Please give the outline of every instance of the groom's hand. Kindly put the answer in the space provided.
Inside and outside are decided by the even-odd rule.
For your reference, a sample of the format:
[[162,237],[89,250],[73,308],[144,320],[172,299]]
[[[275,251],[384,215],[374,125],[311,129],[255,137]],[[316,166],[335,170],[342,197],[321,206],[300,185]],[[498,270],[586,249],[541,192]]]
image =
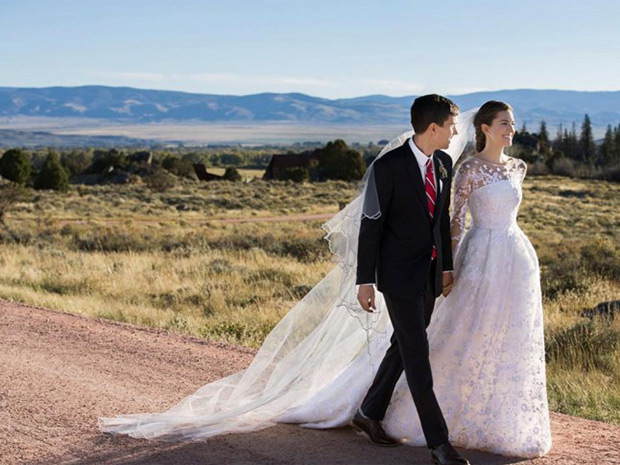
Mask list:
[[373,284],[363,284],[359,286],[357,297],[360,304],[365,311],[372,313],[376,309],[375,304],[375,292]]
[[454,283],[453,271],[445,271],[447,272],[443,272],[442,281],[442,294],[445,298],[451,291]]

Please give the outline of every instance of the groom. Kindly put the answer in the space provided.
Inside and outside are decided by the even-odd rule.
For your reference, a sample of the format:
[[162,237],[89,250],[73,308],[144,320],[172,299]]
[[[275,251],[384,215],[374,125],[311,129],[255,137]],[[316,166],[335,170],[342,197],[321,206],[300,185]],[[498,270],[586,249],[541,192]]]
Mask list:
[[404,144],[381,157],[373,166],[377,194],[381,213],[377,219],[363,218],[359,235],[357,278],[359,302],[365,311],[372,311],[375,307],[374,283],[383,294],[394,330],[389,347],[370,388],[352,422],[353,428],[368,435],[374,443],[384,446],[394,446],[400,444],[384,432],[380,422],[384,417],[396,384],[404,369],[406,377],[434,463],[444,465],[469,464],[449,443],[447,426],[434,393],[426,328],[429,324],[436,297],[449,294],[453,283],[449,211],[452,167],[452,160],[442,149],[448,148],[451,137],[456,134],[455,122],[459,109],[451,100],[435,94],[418,97],[411,106],[411,123],[416,134]]

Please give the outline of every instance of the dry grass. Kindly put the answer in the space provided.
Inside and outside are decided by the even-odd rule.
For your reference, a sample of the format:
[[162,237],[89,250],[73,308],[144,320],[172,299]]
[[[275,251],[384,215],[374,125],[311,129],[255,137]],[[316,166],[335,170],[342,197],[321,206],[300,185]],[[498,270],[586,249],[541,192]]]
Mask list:
[[[264,174],[265,170],[261,169],[244,169],[242,168],[237,170],[244,180],[261,179]],[[218,175],[224,175],[226,168],[221,168],[209,167],[207,172]]]
[[[301,184],[255,181],[248,183],[197,183],[188,181],[164,193],[153,193],[142,186],[104,186],[75,188],[65,195],[48,192],[35,193],[31,202],[21,204],[6,218],[13,235],[0,231],[0,293],[2,297],[71,312],[103,317],[257,347],[276,322],[332,267],[319,222],[222,224],[211,219],[310,213],[336,212],[338,202],[351,200],[356,186],[340,182]],[[620,186],[606,182],[547,177],[527,178],[519,222],[536,247],[541,262],[548,362],[549,398],[554,410],[620,424],[620,321],[585,317],[583,312],[602,301],[618,299],[620,292],[620,204]]]

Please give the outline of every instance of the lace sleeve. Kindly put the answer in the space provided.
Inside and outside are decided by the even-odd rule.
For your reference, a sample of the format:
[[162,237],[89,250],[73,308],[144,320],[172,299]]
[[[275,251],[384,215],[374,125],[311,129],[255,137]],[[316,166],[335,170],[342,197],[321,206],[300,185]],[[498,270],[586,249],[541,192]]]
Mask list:
[[519,160],[518,169],[519,176],[519,180],[520,184],[523,184],[524,178],[526,177],[527,169],[527,164],[524,160]]
[[454,208],[452,217],[450,230],[452,242],[452,251],[454,252],[458,244],[462,238],[465,231],[466,223],[466,217],[468,198],[472,191],[472,166],[471,162],[465,161],[456,172],[454,182]]

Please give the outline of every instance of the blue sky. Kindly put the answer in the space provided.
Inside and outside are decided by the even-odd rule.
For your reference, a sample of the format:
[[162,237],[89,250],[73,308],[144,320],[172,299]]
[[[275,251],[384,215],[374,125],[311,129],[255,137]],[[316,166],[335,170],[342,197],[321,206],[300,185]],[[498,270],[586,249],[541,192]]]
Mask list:
[[427,93],[461,94],[475,91],[523,88],[589,90],[620,90],[620,1],[515,1],[447,1],[253,0],[203,1],[181,0],[50,0],[46,1],[0,0],[0,86],[33,87],[96,84],[241,95],[263,92],[299,92],[331,98],[378,94],[397,96]]

